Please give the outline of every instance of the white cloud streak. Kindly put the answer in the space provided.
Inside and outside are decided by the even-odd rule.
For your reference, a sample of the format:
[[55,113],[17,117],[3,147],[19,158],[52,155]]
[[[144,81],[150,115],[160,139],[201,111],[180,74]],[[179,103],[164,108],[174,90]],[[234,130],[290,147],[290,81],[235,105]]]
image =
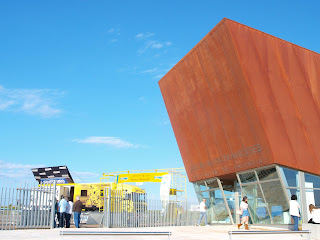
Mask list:
[[143,71],[140,73],[151,75],[152,77],[152,78],[156,79],[160,79],[172,68],[162,68],[154,67],[156,68],[151,68]]
[[85,139],[76,139],[72,141],[79,143],[92,144],[100,144],[109,146],[117,148],[137,148],[141,146],[141,145],[132,144],[132,143],[125,141],[117,137],[89,137]]
[[8,162],[7,162],[0,160],[0,177],[17,178],[33,178],[33,175],[31,169],[33,168],[37,168],[46,167],[43,165],[35,165],[23,164],[19,164]]
[[148,49],[159,49],[163,47],[164,45],[161,43],[157,41],[153,40],[148,40],[147,42],[146,40],[144,47],[143,47],[139,49],[138,48],[138,53],[141,54],[145,53]]
[[47,89],[7,89],[0,85],[0,111],[23,112],[31,115],[35,115],[40,116],[45,118],[49,118],[57,116],[62,113],[61,109],[55,107],[57,104],[57,98],[64,94],[63,92],[55,90]]
[[142,72],[143,73],[154,73],[158,71],[158,68],[156,67],[154,68],[148,69]]
[[107,31],[109,35],[110,34],[115,35],[120,35],[120,29],[118,28],[111,28]]
[[155,35],[156,34],[148,32],[146,33],[140,33],[135,36],[136,39],[140,40],[145,39],[151,37]]
[[154,49],[160,49],[164,47],[168,47],[172,45],[172,42],[168,41],[164,42],[161,42],[157,40],[152,40],[149,38],[153,36],[156,34],[148,32],[146,33],[140,33],[136,35],[135,34],[135,39],[141,41],[139,40],[143,40],[144,46],[138,49],[138,53],[141,54],[145,53],[147,50]]

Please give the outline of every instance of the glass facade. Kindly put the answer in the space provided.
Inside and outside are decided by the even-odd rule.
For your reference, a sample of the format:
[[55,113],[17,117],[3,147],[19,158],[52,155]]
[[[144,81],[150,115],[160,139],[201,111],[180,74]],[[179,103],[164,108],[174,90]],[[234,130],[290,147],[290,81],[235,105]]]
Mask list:
[[247,195],[248,199],[250,219],[251,224],[291,224],[291,217],[289,214],[289,203],[290,199],[293,194],[297,195],[299,203],[301,207],[301,214],[302,222],[307,222],[309,218],[308,205],[313,204],[320,208],[320,177],[280,166],[274,165],[243,172],[236,173],[235,176],[224,179],[215,178],[196,183],[194,183],[199,202],[204,198],[207,198],[208,216],[208,223],[225,223],[234,224],[239,222],[239,216],[236,215],[236,211],[239,207],[242,197]]

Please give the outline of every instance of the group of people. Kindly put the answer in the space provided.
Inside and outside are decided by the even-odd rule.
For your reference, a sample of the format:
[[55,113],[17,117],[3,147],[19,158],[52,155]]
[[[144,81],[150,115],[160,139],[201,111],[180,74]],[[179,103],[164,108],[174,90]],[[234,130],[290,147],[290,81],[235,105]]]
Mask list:
[[[249,225],[249,219],[248,200],[247,196],[244,196],[241,202],[239,211],[236,213],[240,214],[241,221],[238,225],[238,230],[243,225],[244,225],[246,230],[249,230],[248,223]],[[290,202],[289,214],[290,214],[292,219],[294,223],[294,231],[298,231],[298,223],[300,216],[300,206],[298,202],[297,201],[297,197],[296,195],[292,195]],[[308,223],[316,224],[320,224],[320,209],[319,209],[312,204],[310,204],[309,207],[310,214],[311,218],[309,219]],[[206,199],[202,199],[204,200],[200,203],[200,217],[198,221],[198,223],[199,227],[202,219],[203,217],[205,221],[205,225],[208,226],[207,221],[207,217],[206,212],[207,208],[205,204],[206,203]]]
[[[239,229],[244,223],[245,225],[245,229],[249,230],[248,226],[249,218],[248,204],[247,201],[248,200],[246,196],[244,196],[242,201],[240,205],[240,210],[242,214],[241,217],[241,223],[237,225]],[[200,216],[198,222],[198,226],[200,226],[202,220],[204,217],[205,222],[205,226],[209,226],[207,222],[207,214],[206,212],[208,208],[206,206],[206,199],[204,198],[202,202],[200,204]]]
[[76,228],[80,228],[80,216],[82,209],[82,203],[79,196],[76,197],[76,201],[74,204],[71,199],[68,199],[68,197],[61,195],[61,200],[56,202],[56,208],[55,206],[57,221],[58,219],[58,225],[57,225],[55,220],[55,227],[65,228],[70,228],[70,222],[72,214],[73,212],[74,216],[74,223]]
[[[297,201],[297,197],[296,195],[292,195],[290,202],[290,208],[289,212],[294,222],[294,231],[298,231],[298,223],[300,216],[300,206],[298,202]],[[309,204],[309,210],[311,218],[309,219],[308,223],[316,224],[320,224],[320,209],[319,209],[313,204]]]

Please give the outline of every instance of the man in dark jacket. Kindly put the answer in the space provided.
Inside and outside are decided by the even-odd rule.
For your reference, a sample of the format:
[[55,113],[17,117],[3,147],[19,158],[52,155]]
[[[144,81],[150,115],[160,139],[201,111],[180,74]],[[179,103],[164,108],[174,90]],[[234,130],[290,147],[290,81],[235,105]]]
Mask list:
[[80,225],[80,216],[82,209],[83,205],[82,207],[82,202],[80,200],[80,196],[77,196],[76,199],[77,200],[74,204],[73,207],[74,217],[74,221],[76,228],[79,228],[80,227],[79,223]]

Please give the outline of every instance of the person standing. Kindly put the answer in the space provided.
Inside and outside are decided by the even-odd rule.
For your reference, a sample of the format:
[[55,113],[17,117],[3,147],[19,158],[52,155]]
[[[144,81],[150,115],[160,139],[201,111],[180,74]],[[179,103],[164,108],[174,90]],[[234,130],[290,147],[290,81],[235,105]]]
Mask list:
[[61,199],[59,203],[59,209],[60,215],[59,224],[60,228],[63,228],[65,226],[66,212],[67,207],[68,203],[66,199],[65,199],[63,195],[62,194]]
[[70,222],[72,214],[73,208],[73,202],[71,201],[71,197],[68,202],[68,205],[66,211],[66,228],[70,228]]
[[[58,200],[59,199],[55,199],[55,209],[54,224],[54,228],[58,227],[56,226],[60,227],[59,226],[60,215],[58,209],[59,211]],[[57,217],[57,221],[56,219]]]
[[244,196],[240,205],[240,209],[242,212],[241,218],[241,222],[242,223],[238,224],[238,229],[240,229],[241,225],[244,224],[245,224],[245,229],[248,230],[249,230],[248,226],[249,218],[248,203],[247,204],[248,198],[245,196]]
[[289,212],[294,222],[294,231],[298,231],[298,221],[300,217],[300,210],[299,212],[300,206],[297,201],[297,197],[296,195],[292,195],[291,198],[290,203],[290,207]]
[[198,226],[200,226],[201,221],[204,216],[205,222],[205,226],[210,226],[207,223],[207,214],[206,212],[207,208],[205,204],[206,203],[206,199],[204,198],[202,202],[200,204],[200,216],[198,222]]
[[80,216],[82,209],[83,205],[82,207],[82,202],[80,200],[80,196],[77,196],[76,199],[77,200],[73,205],[74,219],[75,227],[78,228],[80,227]]

